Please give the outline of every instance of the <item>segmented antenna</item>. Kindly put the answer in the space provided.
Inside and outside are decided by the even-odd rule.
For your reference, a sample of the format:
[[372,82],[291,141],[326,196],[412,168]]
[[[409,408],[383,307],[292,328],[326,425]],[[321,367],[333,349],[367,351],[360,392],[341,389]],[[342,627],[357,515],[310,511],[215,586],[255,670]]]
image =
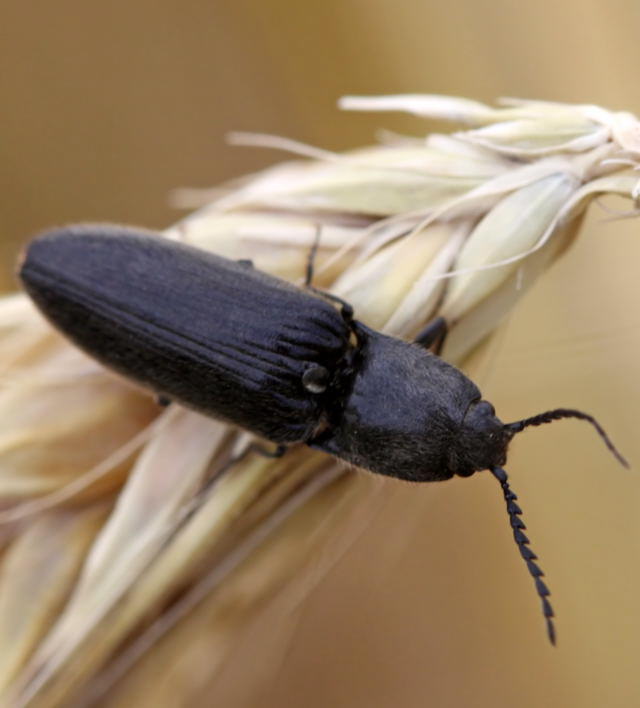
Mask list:
[[616,448],[600,424],[590,415],[578,410],[561,408],[545,412],[532,417],[528,418],[505,425],[506,429],[515,433],[519,432],[529,426],[535,426],[548,423],[563,418],[575,418],[587,421],[593,425],[607,447],[624,467],[628,468],[629,464]]
[[523,531],[527,528],[521,519],[522,510],[516,502],[517,496],[510,488],[506,471],[499,467],[495,467],[490,470],[501,485],[515,541],[522,557],[526,563],[529,571],[534,580],[537,592],[541,600],[543,614],[545,618],[549,640],[554,647],[556,643],[555,627],[553,621],[554,613],[548,598],[550,591],[542,580],[543,572],[535,562],[537,556],[529,547],[529,540]]

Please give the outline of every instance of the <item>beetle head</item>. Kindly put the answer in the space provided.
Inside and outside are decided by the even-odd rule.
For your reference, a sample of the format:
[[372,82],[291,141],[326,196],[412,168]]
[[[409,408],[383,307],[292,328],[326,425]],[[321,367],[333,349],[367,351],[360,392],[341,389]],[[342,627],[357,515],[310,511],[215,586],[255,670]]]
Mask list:
[[489,469],[501,486],[515,542],[535,582],[536,590],[541,602],[549,639],[553,645],[556,640],[553,618],[554,613],[548,598],[551,593],[542,579],[544,574],[536,562],[537,557],[529,546],[529,539],[524,532],[526,528],[521,518],[522,511],[516,501],[517,497],[509,486],[507,474],[502,467],[506,460],[507,447],[512,437],[526,427],[544,424],[563,418],[576,418],[587,421],[593,425],[609,449],[624,466],[628,466],[626,460],[622,457],[598,422],[590,415],[574,409],[556,409],[525,419],[505,425],[496,417],[493,406],[485,400],[476,400],[471,403],[465,415],[449,456],[449,467],[453,474],[464,477],[484,469]]
[[505,425],[496,417],[493,405],[487,401],[478,399],[470,404],[459,428],[459,432],[449,452],[448,459],[448,465],[452,474],[464,477],[468,477],[477,471],[489,469],[505,464],[508,445],[515,432]]
[[493,469],[505,465],[508,445],[513,436],[530,426],[536,426],[564,418],[576,418],[587,421],[593,425],[609,449],[624,467],[629,465],[617,450],[601,426],[592,416],[574,409],[556,409],[512,423],[504,424],[496,417],[494,407],[488,401],[477,399],[469,405],[449,454],[449,468],[453,475],[468,477],[477,471]]

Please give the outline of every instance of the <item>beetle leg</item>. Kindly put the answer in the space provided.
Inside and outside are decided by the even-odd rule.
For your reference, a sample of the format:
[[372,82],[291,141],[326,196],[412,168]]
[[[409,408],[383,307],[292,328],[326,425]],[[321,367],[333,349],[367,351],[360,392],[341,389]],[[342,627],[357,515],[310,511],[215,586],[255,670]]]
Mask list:
[[305,444],[311,448],[334,455],[338,455],[339,451],[338,447],[335,442],[335,438],[331,429],[330,428],[326,428],[311,439],[305,441]]
[[253,268],[254,264],[252,260],[250,259],[238,259],[238,264],[249,268]]
[[275,450],[271,450],[257,443],[251,443],[243,454],[250,452],[256,453],[266,458],[275,459],[282,457],[288,451],[288,446],[284,444],[278,444]]
[[322,228],[321,224],[317,224],[314,242],[310,250],[307,263],[305,281],[305,285],[308,289],[341,306],[341,314],[346,323],[350,322],[353,318],[353,307],[348,303],[337,296],[317,288],[312,285],[313,276],[315,261],[319,245]]
[[350,323],[353,319],[354,311],[352,305],[347,302],[338,296],[320,289],[316,288],[313,286],[307,286],[309,290],[341,306],[340,312],[345,322]]
[[345,322],[350,323],[353,319],[354,311],[352,305],[348,303],[344,300],[339,297],[327,292],[321,291],[316,291],[322,294],[330,300],[341,305],[341,314]]
[[283,444],[278,444],[275,450],[270,450],[258,443],[250,443],[244,450],[234,457],[230,459],[207,480],[198,494],[201,496],[207,493],[215,482],[223,475],[227,473],[236,464],[241,461],[249,454],[253,452],[261,455],[267,458],[278,458],[283,456],[289,448]]
[[428,349],[432,349],[435,354],[439,355],[442,350],[448,331],[448,325],[444,317],[439,316],[430,321],[417,335],[414,342]]
[[169,406],[172,402],[170,398],[163,394],[157,394],[155,398],[156,404],[161,407],[165,407]]
[[311,282],[313,279],[313,271],[318,253],[318,247],[320,244],[320,235],[322,232],[322,227],[320,224],[316,224],[316,234],[313,240],[313,244],[309,252],[309,256],[307,259],[307,270],[304,283],[307,287],[312,289]]

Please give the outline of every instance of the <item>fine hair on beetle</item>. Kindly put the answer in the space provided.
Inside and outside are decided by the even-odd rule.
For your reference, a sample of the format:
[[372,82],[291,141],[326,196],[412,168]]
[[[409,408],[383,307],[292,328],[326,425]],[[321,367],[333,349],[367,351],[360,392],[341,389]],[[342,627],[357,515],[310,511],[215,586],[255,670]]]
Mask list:
[[504,425],[473,381],[437,355],[448,332],[444,318],[434,318],[411,343],[377,332],[356,319],[351,305],[333,294],[317,290],[311,285],[318,235],[309,259],[305,288],[256,270],[250,260],[233,261],[138,228],[88,223],[56,229],[33,239],[20,261],[18,274],[27,293],[51,324],[97,361],[152,391],[163,406],[174,401],[209,416],[227,421],[277,444],[273,452],[254,444],[249,449],[271,457],[281,456],[291,444],[303,443],[370,472],[416,482],[434,482],[489,469],[501,486],[516,544],[535,582],[551,643],[555,643],[554,616],[543,574],[530,547],[517,498],[510,487],[504,467],[511,438],[524,429],[568,417],[589,421],[621,464],[628,465],[594,417],[574,409],[560,408]]

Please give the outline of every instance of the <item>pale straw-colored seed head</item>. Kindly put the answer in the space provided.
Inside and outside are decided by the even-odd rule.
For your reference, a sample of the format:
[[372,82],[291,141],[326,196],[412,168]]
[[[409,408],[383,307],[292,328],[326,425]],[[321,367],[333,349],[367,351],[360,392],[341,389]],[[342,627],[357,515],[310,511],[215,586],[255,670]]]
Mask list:
[[[77,352],[45,324],[24,295],[0,301],[0,498],[0,527],[5,550],[0,579],[0,689],[3,705],[48,707],[104,699],[107,705],[197,705],[205,690],[211,702],[223,664],[226,677],[237,675],[228,661],[250,624],[284,616],[346,548],[396,483],[350,469],[328,457],[298,445],[279,461],[250,455],[211,481],[226,462],[249,442],[247,434],[173,405],[161,413],[148,394],[138,391]],[[443,356],[458,364],[482,341],[575,235],[585,208],[596,195],[614,193],[635,200],[640,190],[632,173],[640,154],[640,123],[632,116],[599,108],[513,100],[496,109],[468,100],[434,95],[343,99],[342,108],[360,110],[400,110],[464,124],[463,132],[412,139],[387,136],[385,144],[339,155],[264,136],[235,136],[235,140],[281,147],[310,159],[286,163],[207,194],[184,190],[175,198],[206,205],[167,231],[166,238],[179,239],[231,258],[252,258],[257,268],[302,283],[309,250],[321,228],[315,283],[351,301],[359,318],[372,327],[409,339],[435,315],[444,314],[452,328]]]

